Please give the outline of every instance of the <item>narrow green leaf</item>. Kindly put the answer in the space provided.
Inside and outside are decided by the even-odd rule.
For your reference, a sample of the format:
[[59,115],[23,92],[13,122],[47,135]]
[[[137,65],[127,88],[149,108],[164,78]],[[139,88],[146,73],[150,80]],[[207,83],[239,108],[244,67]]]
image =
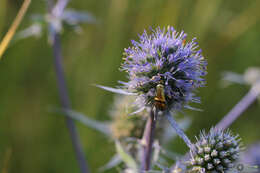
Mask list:
[[123,148],[119,141],[116,141],[116,148],[117,152],[123,161],[124,161],[128,168],[135,169],[133,170],[138,170],[138,168],[137,164],[133,158],[132,157],[132,156],[127,153]]

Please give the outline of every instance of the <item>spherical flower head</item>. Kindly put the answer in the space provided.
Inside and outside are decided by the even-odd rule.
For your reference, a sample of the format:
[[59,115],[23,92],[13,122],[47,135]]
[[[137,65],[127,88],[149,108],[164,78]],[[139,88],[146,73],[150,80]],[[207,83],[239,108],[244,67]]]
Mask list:
[[180,109],[187,103],[191,101],[194,102],[199,102],[198,98],[194,97],[194,93],[195,89],[205,85],[203,77],[206,73],[206,66],[207,64],[199,49],[195,38],[190,42],[186,42],[186,36],[185,32],[177,33],[173,27],[169,27],[161,29],[159,27],[150,31],[152,32],[149,36],[146,31],[140,36],[139,42],[135,41],[132,41],[133,46],[125,50],[124,56],[124,61],[122,65],[122,70],[128,72],[129,82],[123,84],[131,92],[138,94],[142,100],[143,106],[155,106],[161,110],[170,109]]
[[213,173],[225,173],[230,170],[234,167],[234,163],[238,160],[241,150],[240,140],[237,134],[235,137],[229,130],[223,131],[212,128],[208,134],[202,132],[199,137],[191,152],[191,160],[189,163],[192,170],[199,170],[206,173],[210,172]]

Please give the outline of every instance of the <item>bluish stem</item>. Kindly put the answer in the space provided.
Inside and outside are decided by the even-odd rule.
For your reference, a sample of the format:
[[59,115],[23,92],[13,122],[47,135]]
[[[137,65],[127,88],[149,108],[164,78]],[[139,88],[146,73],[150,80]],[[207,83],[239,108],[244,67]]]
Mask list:
[[184,132],[179,126],[178,124],[170,113],[169,111],[165,113],[166,117],[171,125],[175,130],[177,134],[181,137],[189,148],[192,148],[192,144],[188,137],[187,136]]
[[147,120],[145,128],[142,139],[143,149],[142,147],[141,165],[141,170],[142,172],[149,171],[150,169],[152,154],[152,150],[154,138],[154,135],[156,127],[156,122],[155,118],[157,113],[158,112],[151,109],[150,115]]
[[239,101],[229,113],[225,116],[224,117],[216,126],[217,129],[219,129],[223,130],[227,128],[248,108],[258,97],[260,93],[260,82],[257,82],[244,97]]
[[[59,91],[59,95],[62,106],[63,109],[67,110],[71,109],[71,106],[69,97],[66,84],[64,72],[62,58],[63,60],[61,46],[60,35],[54,30],[52,34],[53,38],[53,45],[52,43],[54,58],[54,66],[56,74],[58,90]],[[81,172],[82,173],[89,173],[85,158],[84,154],[74,122],[72,118],[68,116],[66,116],[66,120],[67,128],[68,128],[72,143]],[[56,9],[60,16],[63,11],[68,1],[66,0],[60,0],[57,2],[57,6],[53,7],[53,3],[51,0],[48,2],[49,8],[49,13],[51,13],[51,15],[54,15],[52,9]],[[58,6],[62,7],[62,9],[57,9]]]
[[[62,66],[62,58],[60,44],[60,38],[57,32],[54,36],[53,48],[54,54],[54,58],[55,56],[54,62],[57,80],[58,89],[61,103],[63,109],[71,109],[70,101],[69,98],[66,85],[63,67]],[[75,124],[72,118],[68,116],[66,116],[66,122],[69,132],[71,139],[76,155],[80,168],[81,172],[83,173],[87,173],[88,171],[88,167],[87,167],[85,158],[84,154],[79,138],[76,128]]]

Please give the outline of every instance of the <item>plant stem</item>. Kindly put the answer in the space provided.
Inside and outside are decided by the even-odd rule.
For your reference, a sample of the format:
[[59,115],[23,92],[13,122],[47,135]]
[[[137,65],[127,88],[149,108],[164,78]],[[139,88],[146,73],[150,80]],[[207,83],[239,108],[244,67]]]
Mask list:
[[[66,110],[70,110],[71,109],[71,105],[68,93],[67,88],[63,66],[61,44],[60,37],[59,33],[55,30],[52,30],[52,34],[53,40],[52,45],[54,57],[54,64],[55,72],[57,80],[57,85],[60,99],[62,107],[62,109]],[[80,169],[81,173],[89,173],[88,169],[84,154],[74,122],[72,118],[68,116],[66,116],[66,120],[67,128],[68,128],[72,143]],[[57,1],[56,6],[53,6],[53,1],[49,0],[48,3],[49,13],[54,17],[61,16],[63,11],[65,8],[68,2],[68,0],[61,0]],[[52,27],[51,24],[50,22],[50,27]]]
[[154,135],[156,126],[156,121],[155,119],[157,112],[152,109],[151,108],[150,115],[147,120],[145,128],[142,139],[143,149],[142,147],[141,165],[141,170],[142,172],[147,171],[150,169],[152,153],[152,148],[154,139]]
[[16,31],[20,24],[23,18],[26,13],[31,2],[31,0],[24,0],[24,1],[20,9],[11,26],[0,44],[0,59],[1,61],[2,56],[7,48]]
[[[62,65],[62,60],[61,47],[60,38],[59,34],[56,33],[54,36],[53,45],[54,61],[54,65],[57,79],[57,83],[60,99],[62,106],[62,108],[67,110],[71,109],[71,105],[70,102],[66,85],[64,71]],[[68,128],[71,139],[76,155],[81,172],[82,173],[87,173],[88,169],[82,147],[80,143],[78,134],[76,128],[76,127],[72,118],[68,116],[66,116],[66,120],[67,128]]]
[[256,100],[260,93],[260,82],[259,82],[252,86],[252,87],[248,93],[239,101],[229,113],[225,116],[224,117],[216,126],[217,129],[221,129],[223,130],[229,127],[246,109]]

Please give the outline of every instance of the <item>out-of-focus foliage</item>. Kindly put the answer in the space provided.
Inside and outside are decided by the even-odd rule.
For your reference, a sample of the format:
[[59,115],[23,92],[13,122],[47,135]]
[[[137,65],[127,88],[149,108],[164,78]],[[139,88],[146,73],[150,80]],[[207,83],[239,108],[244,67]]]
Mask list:
[[234,83],[238,84],[242,84],[251,85],[253,88],[253,85],[257,85],[257,84],[260,80],[260,68],[258,67],[250,67],[243,73],[245,74],[239,74],[232,72],[224,72],[223,75],[223,79],[222,84],[224,87]]
[[[188,131],[188,136],[193,136],[198,133],[200,129],[204,128],[208,129],[219,121],[244,95],[248,90],[249,86],[236,85],[222,89],[219,85],[222,71],[230,71],[242,74],[250,66],[260,67],[260,51],[259,47],[260,37],[260,14],[259,10],[260,0],[241,1],[233,0],[226,1],[222,0],[159,0],[93,0],[86,1],[72,0],[68,7],[75,10],[87,11],[99,21],[95,24],[82,24],[80,34],[75,33],[73,29],[64,27],[62,38],[63,50],[67,80],[73,109],[91,116],[95,119],[103,121],[109,119],[108,110],[113,102],[113,94],[93,87],[93,83],[109,86],[116,86],[118,80],[126,81],[125,73],[117,71],[122,61],[122,53],[124,48],[130,46],[130,39],[137,39],[137,34],[150,27],[173,25],[178,30],[185,30],[190,38],[197,36],[200,45],[208,62],[207,87],[200,89],[198,94],[201,98],[202,104],[193,106],[203,109],[203,112],[185,111],[192,120],[192,124]],[[74,155],[70,140],[63,117],[48,111],[50,107],[60,107],[59,103],[55,77],[53,67],[53,59],[50,47],[47,43],[47,35],[45,31],[40,38],[31,37],[14,42],[7,50],[3,59],[0,64],[0,168],[5,160],[5,153],[11,148],[12,152],[8,167],[8,173],[33,173],[60,172],[67,173],[79,171]],[[97,172],[99,167],[105,164],[115,152],[114,144],[101,134],[78,123],[78,129],[85,152],[92,172]],[[230,127],[240,135],[246,145],[260,139],[259,129],[260,113],[259,104],[254,104]],[[0,38],[2,39],[13,20],[22,2],[17,0],[0,0]],[[46,10],[46,2],[42,0],[32,1],[30,8],[18,30],[23,31],[32,25],[31,17],[35,14],[44,14]],[[171,149],[184,152],[188,149],[180,139],[168,144]],[[115,168],[109,172],[118,172]]]
[[241,160],[245,163],[249,165],[253,165],[258,168],[257,170],[259,171],[254,171],[258,173],[260,172],[259,168],[260,166],[260,144],[258,140],[256,143],[251,144],[243,154],[243,157],[242,155]]
[[[109,161],[105,165],[100,168],[101,171],[106,171],[109,169],[119,167],[124,169],[123,162],[127,168],[135,172],[138,172],[137,166],[133,167],[133,163],[132,158],[137,162],[136,165],[140,165],[140,158],[142,150],[141,149],[144,142],[142,139],[143,131],[146,125],[146,120],[149,114],[149,108],[145,109],[138,113],[135,111],[137,106],[134,102],[137,97],[135,96],[127,96],[118,94],[115,98],[114,102],[109,110],[111,119],[107,121],[100,121],[93,119],[88,116],[78,112],[72,110],[52,109],[64,116],[68,116],[79,122],[83,124],[88,128],[94,129],[107,137],[111,140],[114,140],[116,144],[116,151]],[[152,167],[155,167],[159,160],[161,164],[162,163],[167,164],[167,158],[171,160],[171,164],[174,160],[175,161],[181,157],[180,153],[177,151],[171,151],[167,148],[167,144],[172,141],[176,138],[177,134],[170,126],[166,119],[162,113],[159,113],[157,119],[157,125],[156,125],[154,150]],[[178,117],[178,122],[181,129],[186,130],[190,125],[190,119],[187,117],[180,120]],[[130,164],[128,162],[130,157]],[[174,115],[177,117],[178,114]]]

